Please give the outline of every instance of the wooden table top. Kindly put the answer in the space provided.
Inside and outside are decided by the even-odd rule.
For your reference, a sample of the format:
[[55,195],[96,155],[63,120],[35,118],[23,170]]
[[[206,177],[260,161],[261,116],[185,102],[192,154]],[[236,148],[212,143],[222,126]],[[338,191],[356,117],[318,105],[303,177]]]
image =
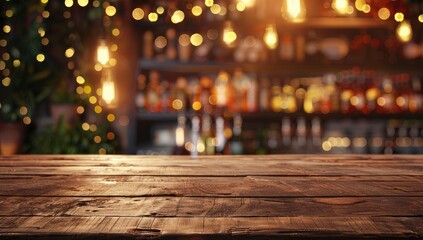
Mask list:
[[311,155],[231,156],[200,157],[195,160],[185,156],[122,156],[23,155],[19,156],[0,156],[0,239],[190,239],[383,239],[392,238],[423,239],[423,156]]

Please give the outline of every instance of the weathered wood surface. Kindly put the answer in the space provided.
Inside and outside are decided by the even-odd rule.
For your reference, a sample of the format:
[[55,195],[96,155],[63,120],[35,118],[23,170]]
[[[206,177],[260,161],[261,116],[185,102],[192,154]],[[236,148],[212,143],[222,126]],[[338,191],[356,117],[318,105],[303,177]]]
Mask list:
[[0,239],[207,239],[423,239],[423,156],[346,155],[336,156],[296,155],[200,157],[194,160],[187,157],[143,156],[94,156],[22,155],[22,156],[0,156]]

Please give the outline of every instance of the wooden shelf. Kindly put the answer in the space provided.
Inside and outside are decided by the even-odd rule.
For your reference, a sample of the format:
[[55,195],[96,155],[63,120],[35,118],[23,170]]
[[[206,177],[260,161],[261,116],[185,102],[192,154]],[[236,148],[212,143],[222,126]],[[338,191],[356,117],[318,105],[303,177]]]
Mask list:
[[[304,117],[305,118],[312,118],[316,117],[325,120],[348,119],[384,120],[391,119],[395,119],[416,120],[423,119],[423,113],[413,113],[391,114],[383,114],[373,113],[369,114],[355,113],[346,114],[340,113],[316,114],[309,114],[301,112],[295,113],[279,113],[267,111],[263,112],[242,112],[241,117],[246,121],[261,121],[276,120],[281,119],[285,117],[294,118]],[[139,112],[137,115],[137,119],[141,121],[155,121],[159,122],[164,121],[173,121],[176,123],[178,115],[182,113],[170,112],[157,113],[143,112]],[[195,113],[189,112],[183,114],[187,116],[191,116]]]
[[236,69],[240,69],[246,72],[252,72],[272,74],[280,74],[285,76],[306,77],[304,76],[322,75],[328,73],[335,73],[351,69],[355,67],[359,67],[364,70],[370,70],[389,73],[398,73],[423,74],[423,64],[414,63],[406,64],[391,64],[367,63],[364,65],[337,63],[326,64],[320,63],[295,63],[289,62],[267,63],[249,63],[227,62],[191,62],[169,61],[165,61],[147,60],[143,59],[139,61],[138,66],[140,71],[146,71],[155,70],[163,72],[184,74],[201,73],[213,73],[217,74],[220,71],[233,71]]

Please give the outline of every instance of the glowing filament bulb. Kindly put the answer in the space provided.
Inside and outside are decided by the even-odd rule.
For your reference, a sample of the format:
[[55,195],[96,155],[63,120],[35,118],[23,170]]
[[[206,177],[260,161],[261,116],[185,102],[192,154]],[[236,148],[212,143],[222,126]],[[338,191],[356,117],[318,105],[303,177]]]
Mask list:
[[110,70],[107,70],[103,72],[102,87],[102,97],[105,103],[110,106],[114,104],[112,103],[115,103],[116,97],[116,92],[115,83],[112,78]]
[[282,7],[282,14],[285,19],[289,21],[297,23],[299,22],[303,22],[305,19],[306,10],[305,7],[303,0],[284,0]]
[[108,63],[110,59],[109,49],[104,40],[100,40],[99,44],[97,48],[97,60],[100,64],[104,65]]
[[247,8],[252,7],[255,5],[255,0],[241,0],[238,2],[242,2]]
[[407,42],[411,40],[413,36],[413,33],[412,28],[409,21],[407,20],[405,20],[400,23],[399,24],[396,30],[396,34],[399,40],[403,42]]
[[279,41],[278,36],[275,25],[271,24],[269,24],[266,28],[266,30],[263,38],[265,42],[269,49],[275,49],[277,46]]
[[346,14],[348,12],[349,2],[348,0],[333,0],[332,4],[332,8],[336,10],[338,13],[342,14]]
[[225,22],[225,27],[223,33],[223,42],[230,47],[233,47],[234,43],[235,42],[237,38],[237,34],[233,30],[231,22]]

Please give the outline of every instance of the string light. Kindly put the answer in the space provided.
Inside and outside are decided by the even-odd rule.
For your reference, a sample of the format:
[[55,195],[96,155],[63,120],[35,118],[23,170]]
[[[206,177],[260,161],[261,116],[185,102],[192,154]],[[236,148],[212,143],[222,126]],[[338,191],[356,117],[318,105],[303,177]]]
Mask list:
[[378,15],[381,20],[387,20],[390,16],[390,12],[388,8],[382,7],[380,10],[379,8]]
[[201,45],[203,41],[203,37],[200,35],[202,34],[197,33],[193,34],[190,38],[190,41],[193,46],[199,46]]
[[200,6],[194,6],[191,10],[191,11],[194,16],[199,16],[201,15],[203,10],[202,9]]
[[73,0],[65,0],[64,2],[65,6],[69,8],[73,6]]
[[132,16],[135,20],[139,20],[143,19],[145,14],[143,10],[140,8],[135,8],[132,12]]
[[171,19],[172,23],[177,24],[183,21],[185,17],[185,16],[184,12],[180,10],[176,10],[172,15]]
[[116,13],[116,9],[115,7],[110,5],[111,6],[107,6],[105,10],[105,13],[110,17],[114,16]]
[[88,5],[89,1],[87,0],[79,0],[77,1],[79,6],[84,7]]
[[156,22],[158,19],[158,14],[153,12],[149,14],[148,17],[149,21],[152,22]]

